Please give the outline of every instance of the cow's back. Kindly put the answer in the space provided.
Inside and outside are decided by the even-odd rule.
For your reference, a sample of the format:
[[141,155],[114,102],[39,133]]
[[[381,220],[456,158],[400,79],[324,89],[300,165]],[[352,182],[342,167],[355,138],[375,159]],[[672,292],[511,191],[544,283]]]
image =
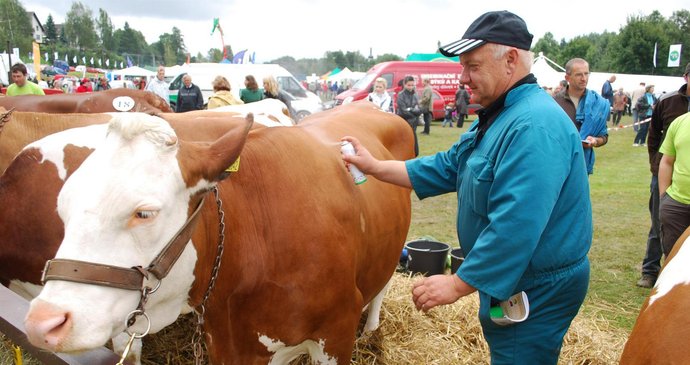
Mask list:
[[121,111],[114,108],[113,101],[119,97],[128,97],[133,102],[129,111],[150,113],[167,112],[173,111],[163,99],[154,93],[140,90],[119,88],[96,92],[68,94],[61,93],[42,96],[26,95],[0,98],[0,107],[7,109],[14,109],[18,111],[50,113],[100,113]]

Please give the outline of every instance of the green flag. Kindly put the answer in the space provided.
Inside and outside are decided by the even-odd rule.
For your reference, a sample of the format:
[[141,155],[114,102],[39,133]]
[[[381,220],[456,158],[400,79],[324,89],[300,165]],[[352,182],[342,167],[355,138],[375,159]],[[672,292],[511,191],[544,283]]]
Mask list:
[[211,34],[212,36],[219,24],[219,18],[214,18],[213,24],[213,28]]

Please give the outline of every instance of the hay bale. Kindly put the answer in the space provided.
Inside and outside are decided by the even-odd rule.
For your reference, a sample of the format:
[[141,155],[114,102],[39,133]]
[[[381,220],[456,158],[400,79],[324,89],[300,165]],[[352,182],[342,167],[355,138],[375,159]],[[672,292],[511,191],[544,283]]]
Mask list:
[[[466,297],[451,305],[438,307],[425,314],[416,310],[411,299],[411,286],[417,278],[396,272],[391,286],[385,298],[381,314],[381,325],[374,333],[361,335],[356,340],[351,365],[448,364],[489,364],[490,357],[488,347],[484,339],[477,315],[479,303],[477,294]],[[613,329],[600,315],[579,313],[565,338],[559,364],[577,364],[600,365],[616,363],[620,357],[627,335],[621,331]],[[191,344],[191,335],[194,330],[193,316],[186,315],[157,335],[146,336],[144,344],[144,365],[163,364],[194,364],[194,359]],[[309,359],[304,356],[292,361],[294,365],[310,365]],[[367,317],[363,316],[362,325]]]

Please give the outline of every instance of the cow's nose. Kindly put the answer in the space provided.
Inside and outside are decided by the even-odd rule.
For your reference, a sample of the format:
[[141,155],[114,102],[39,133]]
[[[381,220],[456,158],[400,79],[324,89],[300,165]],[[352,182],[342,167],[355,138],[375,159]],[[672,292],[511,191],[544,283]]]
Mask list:
[[60,346],[71,330],[72,324],[69,312],[63,310],[52,304],[46,302],[39,299],[35,299],[25,319],[25,327],[28,339],[34,346],[52,351],[59,351]]

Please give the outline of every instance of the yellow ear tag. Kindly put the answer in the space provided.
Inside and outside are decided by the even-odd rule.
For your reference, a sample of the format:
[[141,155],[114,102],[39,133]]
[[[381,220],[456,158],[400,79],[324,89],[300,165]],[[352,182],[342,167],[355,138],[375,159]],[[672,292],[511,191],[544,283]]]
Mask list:
[[23,363],[22,349],[18,346],[13,346],[13,348],[15,355],[15,365],[22,365]]
[[236,172],[239,170],[240,162],[240,157],[238,157],[236,161],[224,171],[228,172]]

